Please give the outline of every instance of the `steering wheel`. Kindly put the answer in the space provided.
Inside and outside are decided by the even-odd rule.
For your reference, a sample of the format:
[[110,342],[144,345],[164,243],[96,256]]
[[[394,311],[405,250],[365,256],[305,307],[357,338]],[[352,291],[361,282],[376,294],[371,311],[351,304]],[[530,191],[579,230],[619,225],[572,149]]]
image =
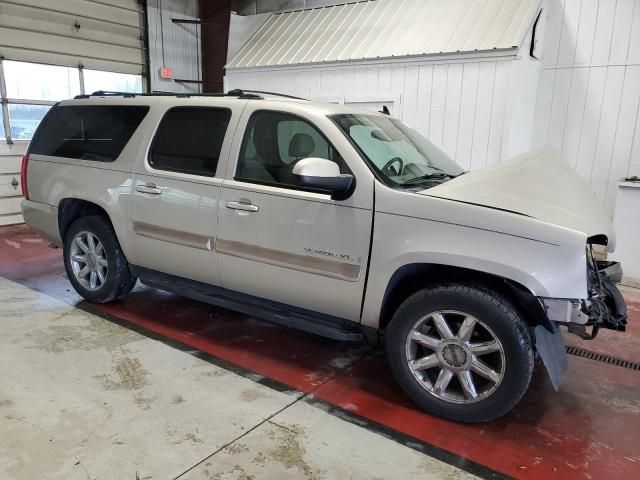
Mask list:
[[[382,171],[385,175],[392,176],[396,176],[401,174],[404,168],[404,164],[403,160],[399,157],[394,157],[386,163],[382,169]],[[396,163],[400,164],[397,171],[392,170],[391,167]]]

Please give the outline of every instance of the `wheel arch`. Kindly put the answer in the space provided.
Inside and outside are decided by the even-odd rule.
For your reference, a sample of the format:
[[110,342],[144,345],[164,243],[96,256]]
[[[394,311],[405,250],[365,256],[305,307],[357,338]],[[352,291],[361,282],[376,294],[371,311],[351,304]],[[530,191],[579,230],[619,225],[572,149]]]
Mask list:
[[103,216],[113,227],[113,224],[106,210],[101,206],[94,202],[82,199],[74,198],[63,198],[58,205],[58,225],[60,236],[63,241],[67,231],[70,225],[79,218],[92,215]]
[[542,325],[553,332],[553,328],[541,304],[532,292],[523,285],[510,279],[486,272],[456,266],[426,263],[411,263],[398,268],[391,277],[384,293],[379,321],[379,329],[384,330],[392,318],[393,314],[403,301],[418,290],[446,282],[454,282],[480,285],[490,289],[506,297],[518,310],[528,325],[533,326]]

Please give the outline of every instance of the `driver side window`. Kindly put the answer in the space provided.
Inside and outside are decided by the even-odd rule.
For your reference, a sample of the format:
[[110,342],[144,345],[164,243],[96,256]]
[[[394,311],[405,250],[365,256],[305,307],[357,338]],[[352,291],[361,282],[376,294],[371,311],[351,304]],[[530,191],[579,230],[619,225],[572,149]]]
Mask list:
[[345,163],[335,149],[315,127],[305,120],[294,115],[273,111],[258,111],[253,114],[248,123],[239,157],[235,180],[294,188],[300,188],[296,176],[292,171],[295,164],[302,159],[312,157],[322,158],[336,162],[339,166],[341,173],[349,173]]

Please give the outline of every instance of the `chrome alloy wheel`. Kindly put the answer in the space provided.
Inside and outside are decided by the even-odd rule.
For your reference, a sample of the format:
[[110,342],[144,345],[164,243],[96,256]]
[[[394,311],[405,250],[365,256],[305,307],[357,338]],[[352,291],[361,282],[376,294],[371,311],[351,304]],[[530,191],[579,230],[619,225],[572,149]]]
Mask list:
[[99,289],[106,283],[108,272],[108,264],[106,254],[104,247],[98,238],[93,234],[86,231],[82,231],[73,238],[70,248],[70,263],[76,279],[84,288],[94,291]]
[[489,397],[500,385],[505,373],[505,356],[503,346],[488,326],[473,316],[454,310],[435,311],[421,318],[412,327],[406,341],[406,358],[411,372],[422,387],[437,398],[451,403],[464,404],[476,402]]

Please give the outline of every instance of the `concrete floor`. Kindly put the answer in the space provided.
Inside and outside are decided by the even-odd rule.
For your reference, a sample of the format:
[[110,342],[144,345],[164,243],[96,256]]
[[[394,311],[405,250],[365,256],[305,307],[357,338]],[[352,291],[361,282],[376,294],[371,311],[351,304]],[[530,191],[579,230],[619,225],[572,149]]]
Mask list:
[[418,478],[475,478],[465,472],[335,416],[304,401],[306,395],[297,391],[278,391],[57,300],[0,277],[0,363],[3,367],[0,388],[0,479],[234,479],[271,478],[275,479]]
[[[47,249],[43,241],[24,226],[0,228],[0,361],[4,367],[0,380],[0,479],[27,478],[203,478],[229,479],[294,478],[563,478],[640,478],[640,372],[570,355],[568,375],[559,393],[553,391],[543,371],[537,371],[528,394],[512,413],[491,424],[471,426],[447,422],[422,413],[396,386],[380,353],[367,347],[343,344],[261,322],[139,285],[128,298],[103,307],[82,303],[65,279],[59,251]],[[568,336],[570,343],[636,363],[640,360],[640,296],[634,289],[625,289],[631,321],[627,334],[603,331],[594,342],[582,342]]]

